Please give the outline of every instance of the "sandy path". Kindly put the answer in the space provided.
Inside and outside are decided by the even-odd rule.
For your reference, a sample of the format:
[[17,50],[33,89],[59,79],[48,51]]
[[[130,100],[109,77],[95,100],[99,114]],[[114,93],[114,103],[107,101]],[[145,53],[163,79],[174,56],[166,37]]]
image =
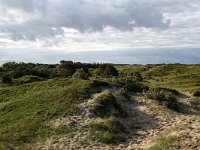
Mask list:
[[[81,104],[80,107],[83,113],[78,116],[71,116],[67,118],[60,118],[52,122],[53,124],[57,126],[65,124],[66,125],[72,125],[76,127],[76,131],[72,134],[52,137],[45,142],[44,145],[38,147],[38,149],[46,149],[51,150],[57,149],[64,150],[80,149],[102,150],[100,149],[107,150],[115,149],[118,150],[129,150],[134,149],[143,150],[148,149],[149,146],[152,145],[152,138],[169,129],[181,125],[187,127],[183,130],[172,133],[177,136],[181,137],[181,145],[180,149],[194,150],[198,150],[199,146],[200,137],[200,120],[198,115],[193,113],[191,107],[188,105],[191,97],[187,95],[182,95],[179,99],[183,104],[183,109],[184,113],[178,113],[167,109],[159,105],[153,101],[140,96],[132,96],[132,101],[130,102],[124,100],[124,98],[116,94],[117,88],[107,89],[113,93],[119,103],[126,109],[128,116],[123,119],[129,133],[127,136],[128,140],[124,143],[116,145],[107,145],[90,141],[84,140],[87,138],[88,132],[87,130],[81,131],[81,127],[88,124],[92,120],[94,119],[92,115],[88,112],[88,107],[92,104],[93,98],[90,99]],[[97,93],[94,97],[99,95]]]

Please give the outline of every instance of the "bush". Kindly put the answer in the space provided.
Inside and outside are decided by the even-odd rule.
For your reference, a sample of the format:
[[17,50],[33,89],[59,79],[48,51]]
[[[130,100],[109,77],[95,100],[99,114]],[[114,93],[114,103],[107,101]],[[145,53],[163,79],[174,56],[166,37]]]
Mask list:
[[122,109],[120,105],[117,103],[116,99],[112,94],[112,93],[105,91],[107,92],[102,92],[98,97],[94,99],[94,103],[91,108],[90,111],[96,115],[100,117],[105,117],[114,116],[125,115],[125,113]]
[[7,84],[11,84],[12,83],[12,79],[8,76],[3,76],[2,79],[2,83]]
[[152,89],[150,90],[145,94],[147,98],[153,99],[159,102],[160,104],[169,108],[176,111],[179,111],[179,105],[177,100],[175,96],[175,94],[174,96],[171,92],[167,92],[163,90],[157,89]]
[[120,87],[121,87],[127,92],[142,93],[140,92],[146,91],[150,88],[149,87],[142,83],[135,80],[125,79],[127,78],[121,78],[120,80],[119,78],[119,83],[118,83]]
[[126,129],[123,123],[118,119],[114,117],[109,117],[111,118],[103,119],[99,119],[95,120],[90,123],[90,134],[95,141],[106,143],[112,144],[114,143],[123,142],[125,141],[125,137]]
[[118,72],[114,66],[109,64],[102,64],[104,65],[99,65],[101,66],[97,69],[96,74],[96,75],[107,76],[118,76]]
[[77,69],[74,75],[72,76],[75,78],[83,79],[87,80],[89,78],[89,74],[82,68],[81,69]]
[[126,97],[126,100],[130,101],[130,97],[131,98],[127,92],[127,90],[123,88],[122,88],[118,90],[117,93],[118,94],[124,97],[125,99]]

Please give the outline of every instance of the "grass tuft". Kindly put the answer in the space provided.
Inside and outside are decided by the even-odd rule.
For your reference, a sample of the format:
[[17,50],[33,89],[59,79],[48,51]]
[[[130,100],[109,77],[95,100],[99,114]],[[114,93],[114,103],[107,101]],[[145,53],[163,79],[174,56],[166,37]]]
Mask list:
[[103,119],[99,119],[95,120],[90,123],[90,135],[92,139],[99,142],[111,144],[115,144],[120,142],[124,142],[126,138],[125,137],[126,130],[123,123],[118,119],[115,117],[109,117],[111,118]]
[[152,89],[145,93],[145,96],[148,98],[158,101],[159,103],[160,104],[169,108],[173,110],[178,111],[180,110],[179,104],[175,96],[176,95],[174,95],[170,92],[168,92],[162,89],[160,91],[159,87],[158,89]]
[[168,136],[164,135],[162,135],[158,137],[155,139],[155,145],[154,145],[147,150],[171,150],[175,149],[174,150],[179,148],[179,138],[174,136],[166,135]]
[[94,99],[94,103],[91,107],[90,111],[96,115],[100,117],[104,117],[115,116],[124,115],[125,113],[121,106],[117,101],[115,97],[114,98],[113,94],[107,91],[105,91],[101,93],[98,97]]

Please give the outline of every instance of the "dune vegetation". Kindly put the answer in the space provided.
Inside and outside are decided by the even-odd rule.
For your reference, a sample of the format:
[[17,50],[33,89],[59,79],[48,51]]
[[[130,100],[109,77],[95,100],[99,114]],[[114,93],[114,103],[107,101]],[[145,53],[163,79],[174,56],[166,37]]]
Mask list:
[[[101,149],[105,149],[105,147],[117,149],[120,145],[122,149],[135,148],[148,149],[152,150],[156,149],[187,148],[198,148],[198,141],[193,141],[191,146],[185,145],[181,142],[185,135],[180,137],[181,132],[176,135],[167,134],[167,135],[161,133],[172,126],[178,126],[176,118],[182,125],[185,121],[187,125],[179,130],[185,132],[192,128],[197,132],[199,128],[198,124],[200,111],[200,100],[199,96],[200,86],[200,65],[163,64],[157,65],[139,65],[135,66],[129,65],[89,64],[67,61],[61,61],[60,64],[51,65],[47,64],[19,63],[11,62],[3,64],[0,68],[0,149],[73,149],[84,148],[89,149],[94,148]],[[196,126],[190,126],[191,119]],[[153,144],[144,145],[144,143],[151,143],[151,139]],[[152,136],[157,136],[157,138],[152,138]],[[166,148],[161,146],[166,144]],[[172,115],[170,119],[166,118]]]

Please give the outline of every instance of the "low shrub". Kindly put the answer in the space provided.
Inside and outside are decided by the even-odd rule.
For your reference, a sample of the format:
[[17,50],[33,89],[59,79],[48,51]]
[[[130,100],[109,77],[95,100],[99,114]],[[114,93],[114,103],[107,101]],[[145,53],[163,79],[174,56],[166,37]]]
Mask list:
[[145,93],[146,97],[152,99],[153,99],[159,102],[160,104],[165,106],[173,110],[178,111],[179,111],[179,105],[177,100],[175,96],[176,95],[174,95],[170,92],[166,92],[166,91],[161,89],[161,91],[158,87],[158,89],[152,89]]
[[125,78],[120,78],[118,82],[118,83],[120,87],[125,88],[123,89],[127,91],[125,92],[143,93],[141,92],[146,91],[150,88],[141,82],[138,82],[138,81]]
[[9,76],[5,75],[7,76],[3,76],[2,79],[2,83],[7,84],[12,84],[12,80]]
[[90,123],[90,134],[93,139],[98,142],[106,143],[111,144],[115,144],[120,142],[124,142],[126,138],[125,137],[126,129],[124,125],[120,120],[115,117],[109,117],[111,118],[103,119],[99,119],[95,120]]
[[81,69],[77,69],[73,76],[75,78],[77,78],[87,80],[89,78],[89,74],[82,68]]
[[126,89],[122,88],[118,90],[117,93],[119,95],[124,96],[122,97],[127,98],[125,99],[129,101],[131,97],[129,95]]
[[114,66],[110,64],[102,64],[104,65],[99,65],[101,66],[97,69],[95,74],[98,76],[100,75],[101,76],[118,76],[118,72]]
[[105,117],[114,116],[125,115],[125,113],[120,104],[118,102],[117,104],[116,98],[112,95],[113,94],[107,91],[104,92],[102,92],[98,97],[94,99],[94,104],[91,106],[90,111],[96,115],[100,117]]
[[93,86],[98,88],[99,86],[99,88],[104,87],[110,87],[109,83],[102,81],[97,80],[93,80]]

